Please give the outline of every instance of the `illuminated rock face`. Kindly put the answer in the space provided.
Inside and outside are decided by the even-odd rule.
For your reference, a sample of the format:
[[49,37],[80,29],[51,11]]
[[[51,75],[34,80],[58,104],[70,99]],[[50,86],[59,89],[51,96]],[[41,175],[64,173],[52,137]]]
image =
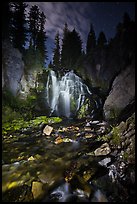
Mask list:
[[22,55],[18,49],[14,48],[10,42],[8,41],[3,41],[2,44],[2,79],[2,88],[6,88],[6,89],[10,90],[15,97],[20,88],[20,81],[23,74],[24,68],[24,63],[22,59]]
[[83,83],[82,82],[81,78],[76,75],[73,71],[68,72],[63,76],[61,78],[57,78],[56,74],[55,72],[51,70],[49,74],[46,86],[45,94],[47,103],[51,111],[51,114],[54,114],[59,116],[63,116],[68,118],[76,114],[76,113],[83,104],[87,96],[87,95],[91,95],[91,93],[86,85]]

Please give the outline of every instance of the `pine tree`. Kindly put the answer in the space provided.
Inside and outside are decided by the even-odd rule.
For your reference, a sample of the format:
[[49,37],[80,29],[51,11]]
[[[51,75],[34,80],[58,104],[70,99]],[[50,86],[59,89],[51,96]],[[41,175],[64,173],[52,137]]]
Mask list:
[[95,48],[96,48],[96,38],[94,30],[92,24],[90,26],[90,31],[88,35],[86,49],[86,54],[89,55],[93,53]]
[[47,39],[46,35],[45,28],[46,17],[44,13],[39,10],[38,6],[34,5],[36,6],[32,6],[29,13],[29,19],[28,21],[29,25],[29,29],[30,37],[32,41],[32,45],[35,52],[33,58],[34,56],[35,66],[37,66],[38,68],[39,65],[43,67],[45,66],[45,61],[47,58],[46,40]]
[[104,48],[104,46],[105,46],[107,42],[106,37],[104,33],[105,32],[100,32],[99,35],[97,42],[97,47],[100,48]]
[[11,6],[13,10],[11,22],[11,30],[12,40],[13,46],[17,48],[21,51],[25,50],[24,49],[25,44],[27,36],[26,19],[25,11],[27,7],[27,5],[25,3],[21,2],[15,2],[11,4]]
[[55,47],[53,51],[53,63],[54,67],[58,69],[59,70],[61,65],[60,62],[60,52],[59,37],[59,32],[58,32],[55,37]]
[[65,61],[67,57],[68,52],[67,54],[68,45],[67,38],[69,35],[70,31],[69,31],[67,23],[66,22],[64,27],[63,34],[62,46],[61,55],[61,65],[62,69],[64,69],[66,65],[66,61]]
[[46,36],[46,32],[44,30],[44,26],[46,21],[46,17],[44,13],[42,12],[41,11],[39,18],[39,30],[37,35],[36,44],[37,51],[38,51],[40,56],[40,60],[42,64],[42,66],[45,66],[45,60],[47,59],[47,55],[46,42],[47,37]]
[[10,39],[10,24],[11,14],[12,16],[10,8],[10,3],[5,1],[3,2],[2,15],[2,39]]
[[82,52],[82,42],[80,36],[76,30],[74,28],[73,31],[69,31],[67,27],[65,25],[64,31],[63,40],[61,56],[61,64],[64,68],[65,69],[71,69],[75,67],[80,56],[81,56]]
[[30,8],[29,17],[29,31],[33,41],[34,49],[36,49],[37,37],[39,30],[39,19],[40,13],[39,9],[37,5],[35,5]]

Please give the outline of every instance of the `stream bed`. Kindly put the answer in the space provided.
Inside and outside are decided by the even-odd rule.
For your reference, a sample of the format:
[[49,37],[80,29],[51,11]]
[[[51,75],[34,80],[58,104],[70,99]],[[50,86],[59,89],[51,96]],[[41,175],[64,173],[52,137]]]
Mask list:
[[103,144],[104,142],[98,139],[99,131],[99,126],[95,123],[93,129],[86,121],[76,120],[66,120],[60,123],[51,125],[53,129],[50,135],[44,135],[42,127],[25,129],[21,131],[17,131],[9,135],[4,135],[2,143],[2,198],[3,202],[82,202],[114,202],[126,200],[128,196],[128,192],[116,179],[116,173],[114,167],[115,156],[109,152],[105,155],[95,155],[95,150]]

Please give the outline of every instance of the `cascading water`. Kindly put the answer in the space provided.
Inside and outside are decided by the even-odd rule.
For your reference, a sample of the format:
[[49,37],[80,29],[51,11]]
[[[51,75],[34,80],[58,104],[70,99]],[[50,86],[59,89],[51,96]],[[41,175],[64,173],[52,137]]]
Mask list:
[[51,115],[52,114],[59,116],[64,116],[68,118],[75,114],[83,104],[85,100],[86,96],[86,95],[91,94],[91,93],[86,85],[83,83],[82,82],[81,78],[76,75],[73,71],[71,71],[67,73],[62,77],[60,78],[61,79],[57,78],[56,74],[52,69],[49,73],[47,82],[46,87],[46,100],[51,111]]

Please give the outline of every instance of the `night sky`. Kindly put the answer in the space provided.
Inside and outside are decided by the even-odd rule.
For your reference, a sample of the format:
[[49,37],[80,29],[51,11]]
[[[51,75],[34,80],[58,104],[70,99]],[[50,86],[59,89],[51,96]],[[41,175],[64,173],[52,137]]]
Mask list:
[[[47,20],[45,25],[45,29],[47,36],[47,40],[48,56],[49,60],[51,59],[52,51],[54,47],[54,39],[57,32],[59,31],[60,37],[62,37],[62,36],[64,25],[66,22],[68,24],[68,28],[71,30],[74,28],[78,31],[81,37],[81,39],[83,43],[83,49],[85,49],[86,42],[87,40],[87,36],[90,28],[90,24],[91,22],[93,26],[97,38],[99,33],[99,32],[103,31],[105,33],[107,40],[114,37],[116,31],[116,27],[120,21],[121,22],[123,21],[122,20],[124,12],[128,13],[131,19],[135,20],[135,2],[25,2],[30,6],[34,5],[38,5],[41,11],[45,13]],[[60,42],[62,41],[61,39]]]

